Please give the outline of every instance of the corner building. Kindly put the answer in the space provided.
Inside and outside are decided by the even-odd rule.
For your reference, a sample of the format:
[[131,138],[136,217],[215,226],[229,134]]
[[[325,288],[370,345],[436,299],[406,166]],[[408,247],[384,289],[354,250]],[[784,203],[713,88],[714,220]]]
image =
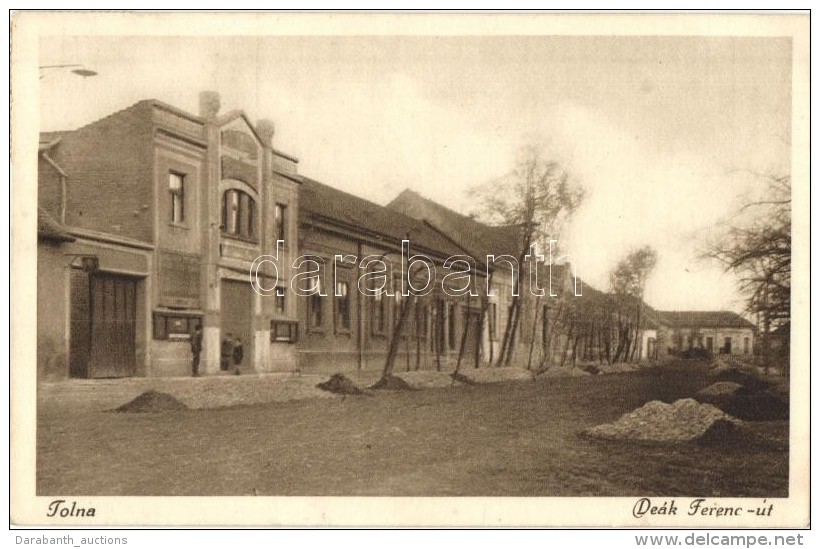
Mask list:
[[[296,249],[296,216],[299,184],[287,176],[296,172],[297,160],[272,148],[274,125],[265,119],[253,124],[241,110],[220,114],[219,97],[210,91],[200,95],[200,112],[196,116],[156,100],[145,100],[74,131],[41,133],[38,163],[38,370],[40,379],[191,375],[190,336],[197,323],[204,329],[200,373],[213,375],[238,369],[243,373],[293,370],[296,362],[295,337],[273,337],[296,326],[296,303],[264,299],[251,289],[248,273],[254,260],[262,254],[274,254],[278,237],[286,240],[278,273],[288,277],[289,259]],[[228,342],[243,349],[238,364],[231,355],[227,369],[223,355]]]

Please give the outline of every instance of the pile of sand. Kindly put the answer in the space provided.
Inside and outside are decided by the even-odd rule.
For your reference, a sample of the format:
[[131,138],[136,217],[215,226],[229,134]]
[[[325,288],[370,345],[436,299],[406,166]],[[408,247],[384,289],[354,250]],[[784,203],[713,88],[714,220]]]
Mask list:
[[148,390],[127,403],[117,408],[114,411],[128,413],[153,413],[184,410],[188,407],[171,395],[153,390]]
[[673,443],[696,441],[707,442],[726,439],[730,435],[740,430],[743,423],[711,405],[700,403],[692,399],[681,399],[672,404],[655,401],[650,401],[643,406],[623,416],[613,423],[600,425],[587,430],[584,434],[591,437],[609,440]]
[[364,391],[357,386],[352,380],[342,374],[338,373],[332,375],[330,379],[315,386],[318,388],[332,393],[346,395],[359,395],[364,394]]
[[384,376],[375,383],[369,387],[369,389],[380,390],[409,391],[416,390],[402,378],[395,375],[387,375],[389,376]]

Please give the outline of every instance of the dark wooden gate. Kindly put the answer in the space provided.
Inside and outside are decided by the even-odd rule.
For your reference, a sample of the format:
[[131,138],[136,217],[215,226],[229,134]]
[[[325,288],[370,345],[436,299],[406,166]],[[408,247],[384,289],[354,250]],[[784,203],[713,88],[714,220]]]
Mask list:
[[136,369],[136,279],[104,273],[89,274],[76,269],[71,276],[71,320],[70,373],[72,377],[95,378],[112,378],[134,376]]
[[126,377],[135,375],[136,297],[136,279],[106,274],[96,274],[91,277],[91,347],[88,367],[89,377],[99,378],[104,377]]

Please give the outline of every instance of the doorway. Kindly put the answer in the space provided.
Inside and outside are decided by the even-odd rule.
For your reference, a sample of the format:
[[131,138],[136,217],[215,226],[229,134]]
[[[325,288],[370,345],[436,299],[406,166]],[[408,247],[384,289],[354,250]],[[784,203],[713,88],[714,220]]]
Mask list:
[[[253,298],[252,289],[249,283],[226,280],[221,281],[221,333],[220,366],[222,370],[232,371],[236,369],[242,372],[252,371],[253,355],[252,343],[253,339],[252,323],[253,313]],[[241,345],[241,352],[237,349]]]
[[71,271],[69,375],[76,378],[116,378],[133,376],[136,372],[136,301],[137,279],[108,273],[90,273],[77,269]]

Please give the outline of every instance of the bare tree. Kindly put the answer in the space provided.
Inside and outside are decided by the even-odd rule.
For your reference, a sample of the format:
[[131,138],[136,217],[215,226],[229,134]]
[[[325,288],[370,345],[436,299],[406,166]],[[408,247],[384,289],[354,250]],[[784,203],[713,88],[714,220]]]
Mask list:
[[617,324],[618,344],[613,362],[617,362],[622,359],[627,362],[633,360],[636,351],[640,346],[640,336],[642,324],[644,320],[644,293],[647,280],[657,264],[657,252],[648,245],[641,248],[631,250],[616,266],[610,275],[610,288],[613,295]]
[[516,288],[508,310],[506,327],[497,357],[497,366],[510,363],[521,309],[521,273],[525,258],[534,242],[542,242],[551,237],[555,237],[560,229],[578,208],[584,198],[584,191],[563,167],[557,161],[545,159],[539,147],[529,145],[520,149],[516,163],[512,171],[499,179],[471,189],[471,193],[478,198],[482,216],[491,223],[518,228],[521,234],[517,244],[517,258],[519,267],[513,282]]
[[748,200],[732,218],[723,237],[711,246],[704,255],[721,263],[725,269],[738,275],[740,290],[746,299],[746,312],[758,318],[762,335],[764,365],[768,368],[770,359],[768,346],[772,330],[790,324],[791,304],[791,180],[789,175],[781,176],[764,175],[765,191],[761,198]]

